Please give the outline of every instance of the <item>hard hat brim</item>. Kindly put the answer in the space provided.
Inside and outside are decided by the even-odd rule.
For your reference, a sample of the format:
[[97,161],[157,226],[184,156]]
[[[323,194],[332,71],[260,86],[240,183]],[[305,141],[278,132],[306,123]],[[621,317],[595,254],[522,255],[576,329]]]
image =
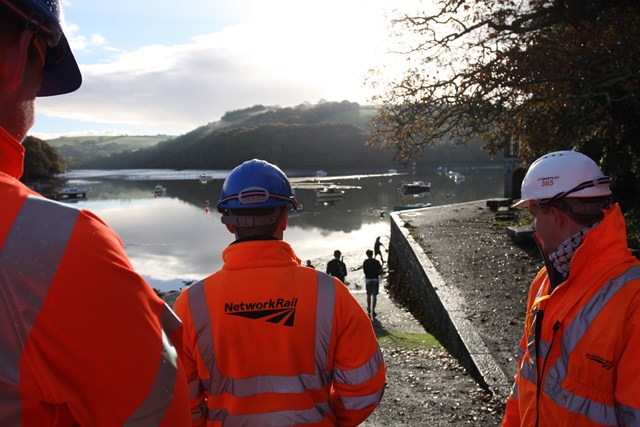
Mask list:
[[528,206],[531,204],[531,200],[521,200],[515,203],[516,204],[511,205],[511,208],[523,208]]
[[65,36],[63,35],[57,47],[48,49],[43,72],[43,79],[41,87],[37,94],[38,97],[58,95],[72,92],[76,90],[81,86],[82,80],[82,76],[76,61]]

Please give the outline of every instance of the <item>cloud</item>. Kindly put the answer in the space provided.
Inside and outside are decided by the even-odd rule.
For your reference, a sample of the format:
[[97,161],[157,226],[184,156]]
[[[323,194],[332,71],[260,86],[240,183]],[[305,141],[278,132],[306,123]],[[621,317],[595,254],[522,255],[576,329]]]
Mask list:
[[77,92],[63,96],[39,99],[38,114],[50,118],[62,117],[83,122],[101,123],[112,128],[119,124],[143,128],[149,132],[170,134],[183,133],[220,118],[225,112],[258,104],[288,106],[321,100],[366,102],[371,94],[363,84],[368,70],[377,65],[381,57],[387,32],[382,9],[373,2],[362,1],[318,3],[290,1],[281,2],[278,8],[267,7],[266,2],[257,2],[253,15],[263,13],[262,19],[224,27],[218,31],[193,36],[184,43],[148,45],[136,48],[124,49],[112,46],[107,38],[99,34],[81,35],[77,26],[71,24],[66,27],[68,37],[75,52],[106,52],[99,60],[79,64],[83,75],[83,85]]

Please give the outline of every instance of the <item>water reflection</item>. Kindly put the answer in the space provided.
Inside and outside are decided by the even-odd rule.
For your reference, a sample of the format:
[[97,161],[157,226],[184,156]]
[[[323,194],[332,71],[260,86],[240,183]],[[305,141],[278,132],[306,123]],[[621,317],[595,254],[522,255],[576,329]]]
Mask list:
[[[201,279],[222,266],[221,252],[234,238],[219,221],[220,215],[215,209],[223,180],[229,171],[170,171],[136,170],[132,171],[73,171],[67,175],[70,185],[82,185],[89,188],[88,199],[77,203],[78,207],[93,211],[112,227],[120,236],[135,268],[147,278],[154,287],[165,290],[182,288],[185,281]],[[434,171],[413,175],[364,175],[316,178],[312,170],[305,176],[292,177],[293,186],[302,209],[291,216],[285,237],[301,259],[327,258],[339,247],[344,253],[373,245],[376,236],[389,234],[388,213],[398,206],[422,203],[440,205],[503,196],[503,170],[499,168],[464,170],[465,180],[458,182]],[[421,179],[431,183],[431,191],[417,195],[403,195],[399,190],[402,183]],[[316,190],[330,184],[345,190],[343,197],[329,203],[316,198]],[[166,196],[154,197],[153,190],[157,184],[166,188]],[[202,183],[199,177],[203,173],[212,179]]]

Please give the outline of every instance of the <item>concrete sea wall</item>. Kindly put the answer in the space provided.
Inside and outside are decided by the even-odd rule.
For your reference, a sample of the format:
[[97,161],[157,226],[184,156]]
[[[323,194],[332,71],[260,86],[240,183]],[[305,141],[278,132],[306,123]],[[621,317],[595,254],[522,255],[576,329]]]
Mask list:
[[415,241],[406,225],[398,213],[391,213],[391,224],[388,263],[389,274],[388,281],[388,290],[391,297],[410,311],[426,330],[437,338],[442,345],[452,354],[481,387],[494,393],[506,396],[511,387],[512,379],[508,378],[498,364],[473,325],[467,318],[464,308],[464,302],[445,284],[443,279],[420,245]]

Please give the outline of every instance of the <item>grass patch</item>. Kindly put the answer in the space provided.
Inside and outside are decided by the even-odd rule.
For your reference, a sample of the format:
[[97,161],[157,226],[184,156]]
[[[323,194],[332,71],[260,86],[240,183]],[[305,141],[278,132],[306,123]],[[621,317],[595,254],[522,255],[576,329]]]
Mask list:
[[435,337],[427,333],[407,333],[391,330],[376,330],[376,335],[381,347],[389,347],[410,349],[414,348],[433,349],[442,349],[441,345]]

